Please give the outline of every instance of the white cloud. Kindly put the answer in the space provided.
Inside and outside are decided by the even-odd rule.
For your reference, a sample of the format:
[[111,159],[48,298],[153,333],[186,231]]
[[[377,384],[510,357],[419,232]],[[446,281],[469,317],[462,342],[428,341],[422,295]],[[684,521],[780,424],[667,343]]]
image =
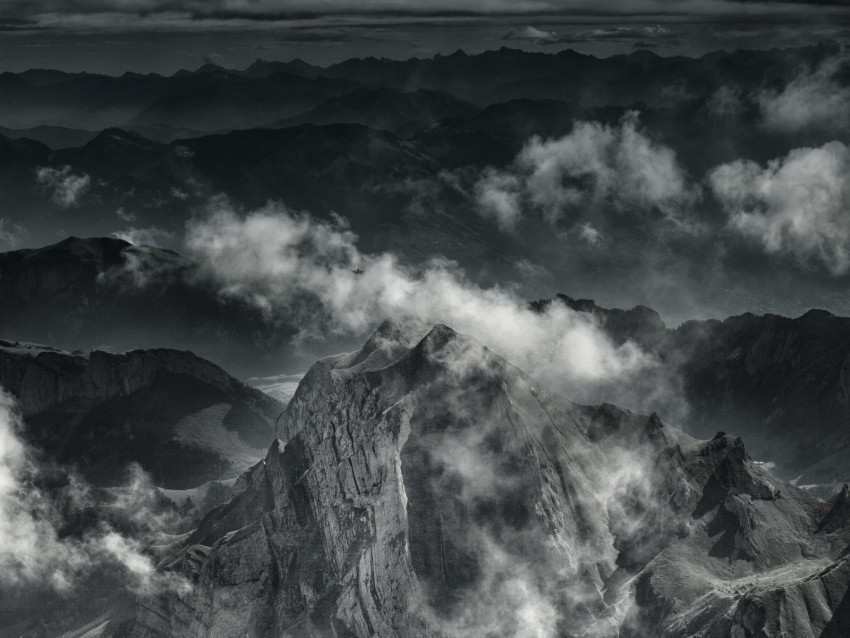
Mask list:
[[512,29],[505,34],[502,38],[504,40],[511,40],[535,43],[539,44],[552,43],[558,42],[558,36],[556,33],[542,30],[532,26],[527,26],[522,28]]
[[223,296],[242,299],[262,309],[269,319],[301,327],[303,339],[329,332],[363,336],[384,319],[412,316],[429,325],[443,323],[458,331],[471,334],[509,360],[576,399],[583,400],[614,390],[623,404],[640,407],[646,398],[636,384],[626,382],[656,365],[656,361],[630,342],[616,347],[588,314],[578,313],[559,303],[552,304],[543,312],[532,312],[524,299],[501,287],[482,288],[467,280],[453,263],[435,259],[419,270],[402,266],[392,254],[367,255],[358,251],[353,233],[338,220],[324,223],[274,204],[242,215],[223,200],[215,200],[205,216],[194,219],[187,227],[186,250],[200,265],[202,276],[215,283]]
[[832,142],[818,148],[803,148],[792,150],[787,156],[771,160],[765,168],[749,160],[738,160],[715,168],[708,177],[713,190],[729,217],[729,226],[737,232],[758,242],[767,253],[791,255],[802,263],[820,262],[833,275],[844,275],[850,267],[850,149],[841,142]]
[[523,215],[532,210],[541,213],[545,219],[554,224],[563,220],[573,222],[583,215],[599,214],[606,209],[618,213],[635,213],[656,210],[678,226],[687,225],[690,208],[698,196],[697,190],[689,182],[672,149],[655,142],[639,128],[636,114],[632,113],[624,118],[618,126],[610,126],[597,122],[578,122],[569,134],[557,140],[544,140],[533,137],[506,171],[489,169],[475,187],[475,191],[481,215],[495,220],[502,229],[510,230],[516,227]]
[[790,133],[814,129],[834,130],[847,127],[850,122],[850,87],[842,86],[834,77],[848,61],[842,55],[825,60],[817,69],[802,71],[781,90],[765,89],[758,94],[757,100],[762,110],[763,124],[768,129]]
[[[0,585],[27,586],[66,591],[82,578],[117,566],[127,575],[127,587],[133,591],[149,593],[166,587],[185,592],[188,586],[178,575],[156,573],[152,558],[144,552],[142,539],[157,532],[157,526],[165,524],[168,515],[157,515],[152,505],[156,493],[148,477],[137,467],[132,467],[127,484],[109,490],[109,497],[96,499],[90,486],[77,475],[55,468],[42,468],[36,461],[36,456],[21,437],[24,425],[13,398],[0,387]],[[107,515],[103,520],[93,522],[82,536],[62,536],[58,533],[76,516],[90,522],[92,507]],[[120,534],[105,519],[138,529],[140,538]],[[40,485],[52,483],[43,479],[48,475],[54,483],[61,475],[64,486],[49,492]]]
[[478,209],[482,216],[492,219],[502,231],[508,232],[514,230],[520,222],[522,215],[522,206],[521,201],[523,184],[518,176],[491,168],[487,168],[475,187],[475,194],[478,205]]
[[603,236],[601,232],[590,223],[588,222],[578,225],[579,236],[582,240],[591,245],[597,245],[603,240]]
[[72,168],[66,165],[61,168],[45,167],[36,168],[36,175],[37,183],[46,191],[52,191],[51,200],[63,208],[78,206],[80,197],[88,190],[91,180],[88,174],[77,175],[72,172]]

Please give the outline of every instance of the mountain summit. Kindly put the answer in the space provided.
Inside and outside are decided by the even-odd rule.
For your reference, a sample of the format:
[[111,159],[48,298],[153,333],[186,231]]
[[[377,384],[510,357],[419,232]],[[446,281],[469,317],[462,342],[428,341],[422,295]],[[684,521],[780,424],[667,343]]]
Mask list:
[[309,371],[277,425],[277,440],[263,461],[239,478],[234,499],[214,510],[163,558],[159,569],[180,571],[195,583],[192,594],[151,596],[140,602],[133,637],[176,636],[470,636],[686,636],[847,635],[846,590],[850,578],[850,528],[839,522],[840,499],[829,504],[772,477],[750,459],[740,439],[720,433],[702,442],[666,425],[656,416],[639,416],[608,405],[587,408],[544,392],[535,380],[474,340],[438,325],[426,333],[386,323],[359,352],[322,359]]

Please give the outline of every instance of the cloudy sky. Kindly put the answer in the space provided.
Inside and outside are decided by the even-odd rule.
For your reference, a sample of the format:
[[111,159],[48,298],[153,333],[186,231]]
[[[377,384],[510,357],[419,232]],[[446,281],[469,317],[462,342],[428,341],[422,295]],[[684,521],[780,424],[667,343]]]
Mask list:
[[825,38],[846,39],[850,22],[850,6],[840,0],[812,0],[808,2],[703,0],[332,0],[3,0],[0,4],[0,70],[18,71],[35,67],[120,73],[126,70],[167,73],[209,61],[240,68],[256,59],[287,60],[298,57],[312,63],[327,64],[353,56],[422,57],[463,49],[471,53],[502,46],[548,51],[570,48],[597,55],[610,55],[647,47],[663,55],[694,55],[721,48],[761,48],[804,44]]

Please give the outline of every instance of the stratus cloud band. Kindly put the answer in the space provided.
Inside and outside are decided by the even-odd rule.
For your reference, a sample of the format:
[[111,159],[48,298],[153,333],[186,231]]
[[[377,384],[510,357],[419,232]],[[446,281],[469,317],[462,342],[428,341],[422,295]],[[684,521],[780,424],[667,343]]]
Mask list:
[[334,16],[438,17],[558,16],[603,17],[675,17],[693,19],[738,16],[749,20],[761,15],[776,17],[777,13],[810,15],[814,7],[824,15],[850,16],[850,9],[830,1],[799,2],[782,0],[766,0],[762,2],[747,2],[731,0],[686,0],[674,3],[664,0],[636,0],[626,3],[615,0],[525,0],[518,2],[511,0],[440,0],[424,3],[413,0],[100,0],[13,0],[0,6],[0,17],[21,21],[18,26],[25,26],[28,21],[58,23],[58,19],[71,16],[122,15],[142,17],[157,15],[198,19],[209,18],[258,20],[280,20]]

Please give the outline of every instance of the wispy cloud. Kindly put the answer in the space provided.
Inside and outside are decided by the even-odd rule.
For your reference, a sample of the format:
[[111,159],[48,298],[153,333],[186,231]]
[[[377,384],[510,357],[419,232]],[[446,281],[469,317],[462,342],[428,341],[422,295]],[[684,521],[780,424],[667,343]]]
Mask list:
[[[127,0],[117,3],[106,0],[74,0],[70,2],[55,0],[9,0],[0,7],[0,18],[13,28],[53,26],[71,28],[75,25],[132,27],[142,24],[182,24],[188,29],[193,21],[246,22],[288,22],[332,17],[381,18],[395,20],[406,18],[485,18],[519,16],[551,16],[608,19],[658,18],[662,16],[690,21],[735,16],[747,21],[766,16],[772,17],[810,14],[815,11],[828,15],[847,16],[847,8],[829,0],[817,1],[771,0],[755,4],[736,0],[707,0],[672,3],[665,0],[637,0],[627,3],[614,0],[534,0],[523,2],[508,0],[437,0],[426,3],[410,0],[294,0],[283,3],[278,0]],[[585,37],[621,37],[610,32],[596,33],[589,31]]]
[[18,248],[21,242],[27,234],[26,229],[6,218],[0,217],[0,248],[7,250]]
[[73,173],[72,167],[66,165],[60,168],[48,167],[39,167],[36,171],[36,180],[45,192],[50,192],[52,201],[63,208],[70,208],[78,205],[81,198],[89,188],[91,181],[90,177],[87,173],[77,174]]
[[113,232],[112,236],[123,240],[135,245],[140,245],[159,246],[174,240],[174,233],[158,227],[148,227],[142,228],[134,227],[130,227],[119,231]]
[[504,40],[526,42],[537,44],[557,43],[559,40],[558,36],[555,32],[547,31],[531,26],[527,26],[522,28],[512,29],[505,34],[502,38]]
[[[13,397],[0,388],[0,585],[67,591],[81,580],[109,569],[117,568],[123,571],[126,585],[131,591],[150,593],[166,588],[184,591],[190,586],[176,575],[156,573],[153,557],[144,552],[144,547],[168,522],[171,515],[156,508],[157,494],[150,480],[137,466],[131,466],[126,484],[110,490],[95,490],[74,472],[43,462],[22,437],[24,425]],[[135,534],[117,531],[135,530]],[[70,534],[69,529],[83,530]]]
[[756,97],[763,114],[763,125],[770,130],[791,133],[816,130],[836,132],[842,129],[846,130],[850,124],[850,88],[838,80],[838,76],[848,68],[848,59],[844,56],[835,56],[824,61],[814,69],[803,69],[781,89],[763,89]]
[[574,398],[584,400],[598,399],[606,392],[615,392],[624,404],[642,408],[671,397],[670,387],[659,381],[657,393],[642,386],[640,373],[656,368],[658,361],[631,342],[616,346],[591,316],[555,303],[541,312],[530,309],[525,299],[508,288],[479,286],[468,280],[457,264],[436,258],[418,268],[404,267],[392,253],[367,254],[358,249],[355,235],[342,220],[321,221],[274,203],[257,210],[242,213],[226,200],[217,199],[187,226],[185,250],[200,266],[196,276],[216,287],[222,296],[241,300],[262,309],[269,320],[300,328],[302,340],[334,334],[365,336],[384,318],[414,316],[427,325],[443,323],[459,331],[472,334],[499,353]]

